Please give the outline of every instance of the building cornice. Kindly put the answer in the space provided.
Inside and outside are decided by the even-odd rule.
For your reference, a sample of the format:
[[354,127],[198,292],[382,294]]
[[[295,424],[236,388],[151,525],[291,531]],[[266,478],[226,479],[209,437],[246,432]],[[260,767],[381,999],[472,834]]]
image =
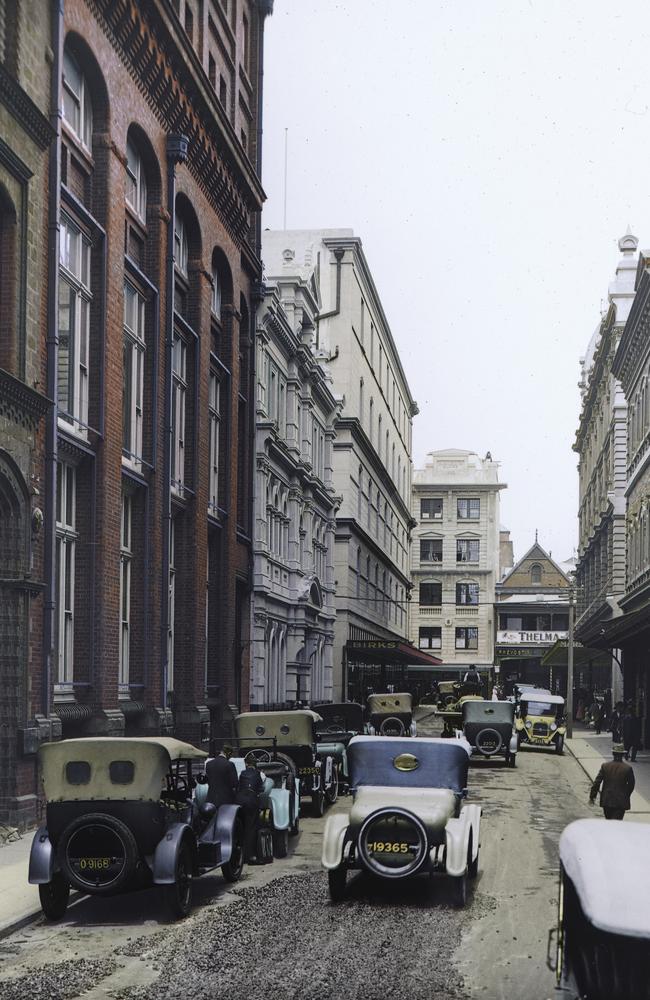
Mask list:
[[641,366],[648,352],[648,342],[644,334],[648,319],[650,292],[650,277],[647,268],[650,261],[644,254],[639,258],[643,263],[644,269],[637,286],[636,294],[612,365],[612,371],[620,380],[628,398]]
[[11,374],[0,368],[0,399],[14,406],[33,421],[38,422],[53,405],[50,399]]
[[55,133],[47,118],[17,82],[7,71],[4,66],[0,63],[0,100],[20,124],[24,130],[36,143],[43,150],[47,149],[54,137]]

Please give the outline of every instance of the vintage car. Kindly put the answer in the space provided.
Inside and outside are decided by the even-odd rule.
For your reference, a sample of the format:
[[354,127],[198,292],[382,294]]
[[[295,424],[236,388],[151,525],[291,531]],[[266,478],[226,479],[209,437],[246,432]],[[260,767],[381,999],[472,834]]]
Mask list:
[[364,870],[386,879],[399,880],[422,873],[443,872],[451,878],[455,903],[463,906],[466,900],[467,878],[478,874],[481,807],[475,804],[460,805],[466,794],[470,749],[466,741],[431,738],[408,739],[361,736],[353,738],[348,748],[353,800],[350,810],[328,815],[323,836],[322,863],[328,874],[330,897],[334,903],[345,898],[347,871]]
[[556,997],[573,1000],[584,997],[593,1000],[650,1000],[650,903],[647,895],[650,882],[650,825],[646,823],[623,823],[598,819],[582,819],[571,823],[562,833],[559,844],[560,878],[557,927],[549,935],[548,964],[556,974]]
[[522,693],[519,700],[516,724],[519,746],[542,748],[552,747],[558,755],[563,753],[566,732],[565,703],[563,697],[537,690]]
[[339,789],[340,793],[346,793],[349,787],[349,773],[346,748],[352,738],[365,732],[363,705],[351,702],[333,703],[316,704],[311,707],[322,718],[315,725],[319,751],[332,753],[338,763]]
[[372,694],[367,698],[368,734],[376,735],[399,737],[416,735],[416,724],[413,717],[413,709],[412,696],[408,693],[387,693],[383,694]]
[[503,756],[508,766],[515,767],[518,739],[515,727],[515,709],[513,703],[505,701],[479,701],[472,699],[464,699],[462,706],[462,731],[465,738],[477,754],[487,758]]
[[[339,786],[338,765],[333,753],[322,749],[317,745],[316,725],[322,721],[318,714],[310,710],[288,710],[290,711],[250,712],[238,714],[235,721],[238,744],[243,755],[252,752],[265,770],[266,762],[279,760],[290,766],[299,782],[299,794],[311,796],[313,813],[317,816],[323,816],[326,802],[331,804],[336,801]],[[297,830],[297,816],[293,826]]]
[[[463,705],[467,702],[475,701],[480,703],[484,700],[480,694],[466,693],[470,687],[475,690],[475,685],[467,685],[455,682],[447,682],[452,687],[450,691],[439,692],[439,701],[435,714],[441,718],[443,722],[442,736],[446,738],[454,737],[462,727],[463,711]],[[441,686],[446,682],[441,682]]]
[[195,747],[171,738],[97,738],[67,740],[42,745],[38,753],[47,803],[46,822],[34,835],[29,862],[29,883],[38,885],[43,912],[50,919],[59,919],[66,911],[71,886],[91,895],[105,896],[153,885],[161,886],[174,917],[185,916],[191,909],[193,877],[220,867],[226,881],[236,882],[243,870],[242,827],[238,805],[224,805],[217,809],[211,802],[200,805],[192,800],[196,769],[202,769],[207,754]]

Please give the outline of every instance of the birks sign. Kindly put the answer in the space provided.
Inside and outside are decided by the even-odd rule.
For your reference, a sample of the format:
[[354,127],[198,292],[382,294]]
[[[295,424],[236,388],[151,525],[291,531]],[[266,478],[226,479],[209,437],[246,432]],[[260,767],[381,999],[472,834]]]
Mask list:
[[569,633],[565,631],[498,631],[496,639],[497,643],[501,645],[518,645],[522,644],[533,645],[551,645],[559,640],[567,639]]

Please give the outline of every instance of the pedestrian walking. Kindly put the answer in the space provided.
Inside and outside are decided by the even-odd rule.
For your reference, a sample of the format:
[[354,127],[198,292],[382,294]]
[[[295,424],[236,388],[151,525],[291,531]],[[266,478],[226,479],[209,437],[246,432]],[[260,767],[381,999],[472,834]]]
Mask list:
[[603,713],[603,708],[602,703],[595,699],[592,713],[592,717],[596,734],[600,735],[602,727]]
[[620,744],[622,740],[622,731],[623,711],[624,707],[623,702],[619,701],[616,704],[611,716],[609,728],[610,728],[612,735],[612,744]]
[[218,807],[224,804],[234,803],[238,785],[237,771],[234,764],[229,759],[231,748],[224,745],[220,753],[207,762],[205,771],[208,782],[208,789],[206,799]]
[[626,811],[631,808],[630,797],[635,785],[634,770],[623,760],[624,754],[624,746],[616,745],[612,748],[613,760],[602,765],[592,785],[589,798],[590,805],[594,803],[596,797],[600,790],[600,804],[603,809],[605,819],[622,820]]
[[641,741],[641,722],[636,713],[633,703],[629,701],[626,706],[622,724],[623,741],[625,753],[625,760],[636,761],[636,757]]

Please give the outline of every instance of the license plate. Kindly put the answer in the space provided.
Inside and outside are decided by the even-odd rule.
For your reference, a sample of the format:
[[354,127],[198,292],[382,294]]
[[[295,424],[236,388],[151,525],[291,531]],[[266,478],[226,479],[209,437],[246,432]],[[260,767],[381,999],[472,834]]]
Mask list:
[[368,850],[374,853],[407,853],[414,848],[406,842],[390,842],[374,841],[368,843]]
[[320,773],[320,769],[316,767],[309,767],[307,768],[302,768],[298,771],[300,776],[307,775],[312,775]]

